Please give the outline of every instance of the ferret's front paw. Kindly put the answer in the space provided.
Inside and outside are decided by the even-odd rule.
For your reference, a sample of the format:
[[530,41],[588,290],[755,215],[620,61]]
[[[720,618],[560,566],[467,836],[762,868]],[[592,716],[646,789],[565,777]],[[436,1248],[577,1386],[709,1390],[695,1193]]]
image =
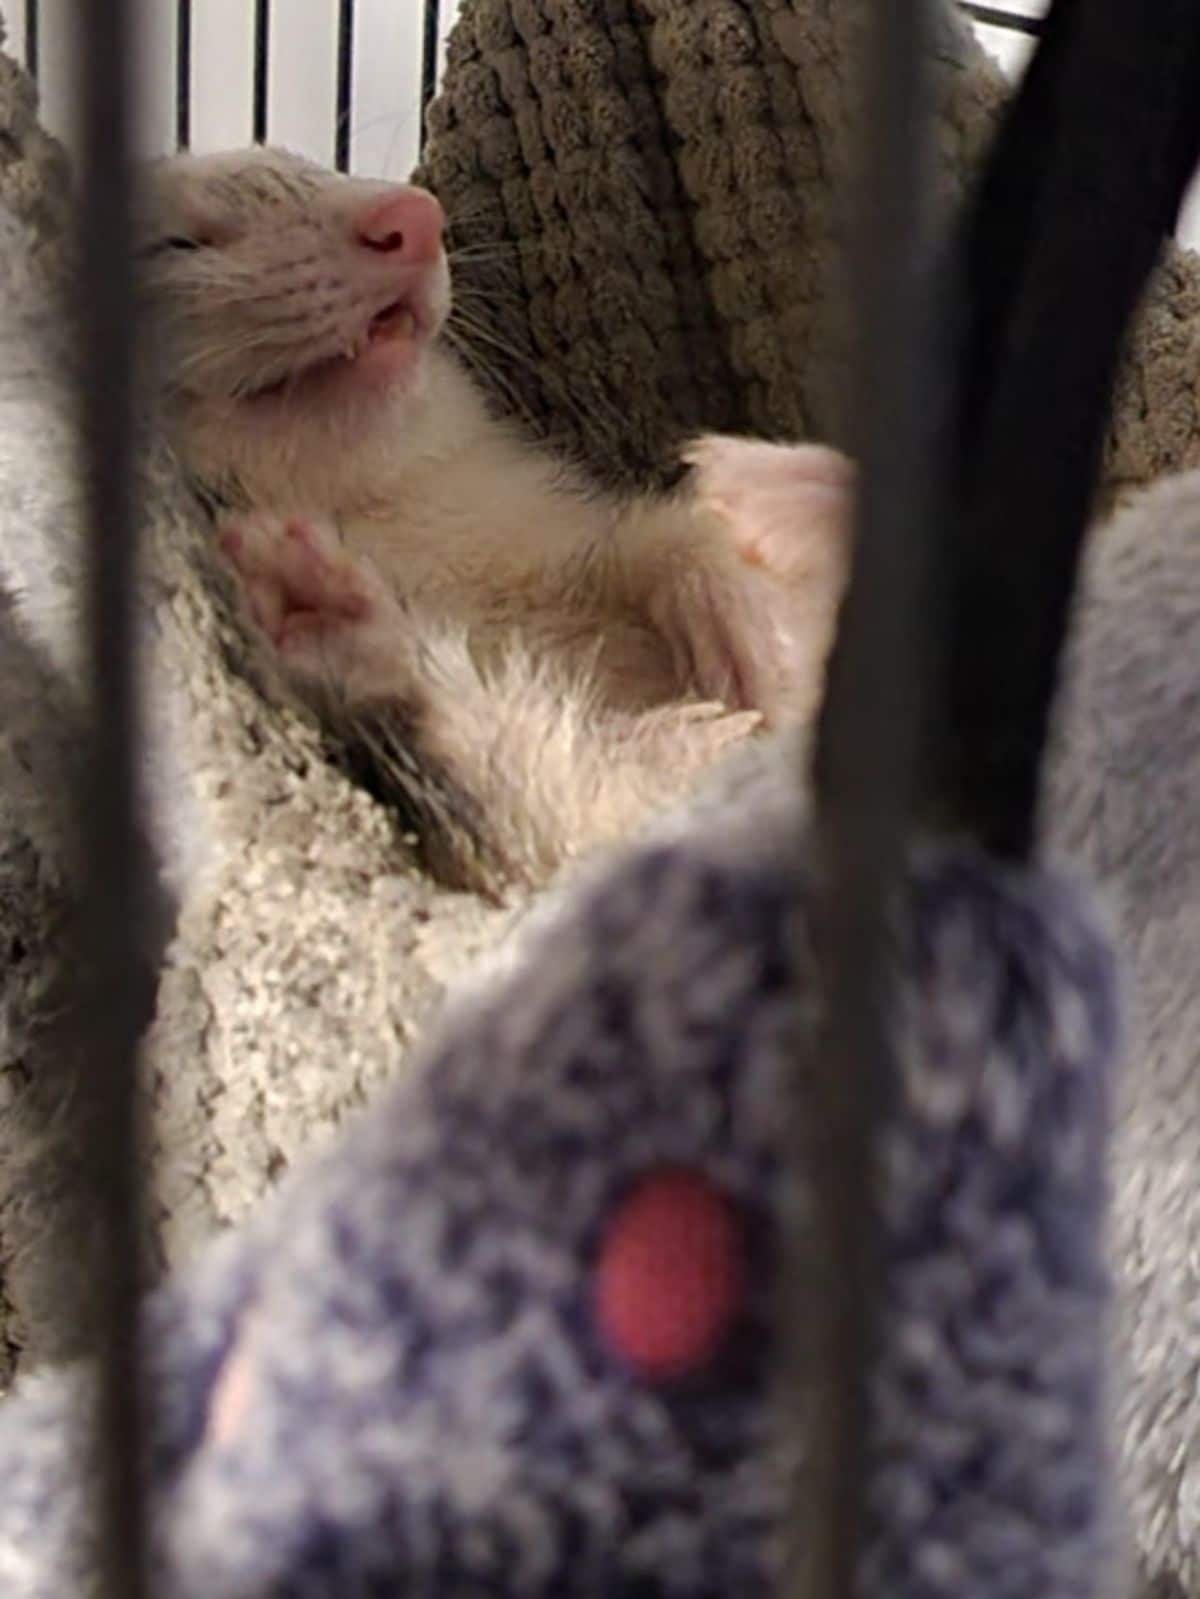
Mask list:
[[682,458],[695,469],[696,500],[718,513],[728,524],[733,546],[741,559],[789,585],[828,583],[830,575],[843,573],[847,562],[854,482],[854,463],[831,447],[812,444],[781,444],[723,435],[705,435],[691,442]]
[[218,544],[238,576],[253,620],[272,643],[285,667],[296,675],[358,697],[396,693],[397,645],[403,631],[398,602],[367,559],[347,551],[335,526],[322,518],[282,517],[258,511],[224,519],[218,531]]
[[710,609],[719,617],[726,650],[748,703],[759,705],[774,718],[799,719],[811,714],[819,698],[825,661],[849,565],[854,469],[848,458],[825,446],[779,444],[710,434],[693,442],[684,457],[696,470],[693,491],[698,508],[715,516],[727,539],[728,565],[714,551],[714,566],[707,583]]

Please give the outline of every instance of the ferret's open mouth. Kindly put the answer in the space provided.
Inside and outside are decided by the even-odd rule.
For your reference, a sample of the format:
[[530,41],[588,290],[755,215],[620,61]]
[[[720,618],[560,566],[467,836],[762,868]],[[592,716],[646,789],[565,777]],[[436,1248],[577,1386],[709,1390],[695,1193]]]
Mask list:
[[368,342],[382,338],[410,338],[415,336],[419,328],[418,319],[411,305],[402,299],[394,302],[372,317],[368,326]]
[[360,338],[345,352],[300,364],[283,376],[261,386],[243,391],[241,398],[247,402],[259,402],[310,389],[320,383],[352,370],[371,349],[385,344],[408,345],[415,348],[427,326],[426,319],[408,298],[399,298],[370,317]]

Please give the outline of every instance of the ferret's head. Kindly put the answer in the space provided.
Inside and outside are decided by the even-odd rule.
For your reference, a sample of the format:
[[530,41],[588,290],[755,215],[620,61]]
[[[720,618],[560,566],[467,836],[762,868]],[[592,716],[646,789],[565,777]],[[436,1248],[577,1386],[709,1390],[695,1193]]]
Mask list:
[[434,347],[451,303],[441,207],[431,194],[411,186],[344,177],[279,149],[256,148],[226,154],[166,159],[146,169],[137,244],[144,282],[156,314],[166,391],[179,449],[189,468],[217,489],[241,486],[252,498],[294,496],[338,503],[349,487],[338,478],[363,465],[363,454],[397,448],[406,421],[419,428],[423,397],[440,354]]

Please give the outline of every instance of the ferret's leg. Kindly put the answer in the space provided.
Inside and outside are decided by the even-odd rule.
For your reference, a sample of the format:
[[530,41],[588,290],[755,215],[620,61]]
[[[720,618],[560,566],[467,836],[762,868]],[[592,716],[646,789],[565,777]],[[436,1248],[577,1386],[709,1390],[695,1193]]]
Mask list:
[[[843,455],[822,446],[773,444],[735,437],[708,436],[695,441],[684,454],[696,473],[683,497],[650,518],[650,535],[643,546],[651,579],[649,606],[652,619],[671,643],[679,671],[703,694],[762,709],[771,720],[799,720],[811,715],[818,702],[828,650],[848,564],[853,467]],[[635,525],[625,546],[637,552],[638,529]]]
[[711,703],[674,703],[639,712],[616,713],[600,704],[586,681],[555,672],[520,648],[481,676],[462,634],[431,643],[428,653],[429,703],[414,731],[417,747],[481,806],[489,836],[509,878],[534,884],[544,881],[564,862],[626,836],[652,815],[684,797],[704,769],[761,729],[762,715]]
[[[257,513],[227,520],[219,531],[220,544],[241,578],[255,620],[275,646],[285,667],[361,726],[386,787],[391,746],[394,784],[433,826],[457,796],[464,798],[485,845],[485,863],[463,862],[456,886],[502,887],[505,881],[541,882],[569,858],[625,835],[647,816],[681,796],[698,773],[759,728],[762,715],[715,704],[679,703],[621,715],[607,708],[585,675],[556,669],[517,644],[497,663],[481,669],[465,630],[423,615],[394,595],[366,559],[348,554],[334,528],[316,519],[270,517]],[[454,857],[455,845],[442,843],[438,858]],[[446,808],[433,796],[437,783],[449,798]],[[387,737],[388,715],[395,716],[395,738]]]

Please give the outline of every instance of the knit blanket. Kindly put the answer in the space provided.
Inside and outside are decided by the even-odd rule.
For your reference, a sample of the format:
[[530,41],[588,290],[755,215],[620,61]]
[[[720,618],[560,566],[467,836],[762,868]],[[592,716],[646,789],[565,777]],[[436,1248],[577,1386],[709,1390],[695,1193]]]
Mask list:
[[[455,285],[480,333],[480,373],[498,399],[605,479],[641,482],[671,468],[679,439],[709,428],[845,443],[846,307],[839,249],[857,146],[856,44],[865,7],[853,0],[467,0],[449,44],[445,87],[429,114],[430,142],[418,176],[444,200],[462,256]],[[1109,491],[1119,491],[1199,460],[1196,359],[1200,274],[1191,255],[1171,254],[1145,307],[1116,404],[1107,471]],[[934,84],[939,106],[938,173],[944,201],[956,201],[1003,103],[1007,82],[949,3],[941,13]]]
[[[669,475],[676,440],[702,426],[839,438],[844,337],[835,246],[857,112],[849,68],[860,7],[839,0],[468,0],[455,34],[423,174],[448,205],[460,254],[459,298],[477,324],[481,376],[498,402],[610,482]],[[290,1163],[401,1070],[430,1013],[522,913],[442,891],[420,873],[396,821],[334,766],[314,722],[284,697],[249,647],[169,456],[151,446],[143,468],[146,556],[142,603],[155,835],[178,911],[144,1059],[155,1124],[154,1231],[164,1264],[187,1258],[202,1239],[247,1215]],[[1182,488],[1168,504],[1151,502],[1128,537],[1106,534],[1081,620],[1074,689],[1055,772],[1058,835],[1110,887],[1134,959],[1143,1014],[1118,1142],[1117,1241],[1128,1313],[1122,1431],[1145,1565],[1200,1593],[1195,1524],[1200,1482],[1191,1460],[1200,1342],[1189,1336],[1199,1214],[1187,1182],[1195,1163],[1187,920],[1192,862],[1186,796],[1196,793],[1192,663],[1200,660],[1200,587],[1188,566],[1197,495]],[[0,912],[5,957],[0,1005],[0,1343],[29,1363],[74,1347],[80,1286],[55,1240],[69,1216],[71,1159],[58,1134],[61,1087],[49,1028],[71,990],[56,936],[75,881],[53,802],[70,778],[87,687],[77,650],[79,488],[71,443],[70,337],[58,293],[67,178],[20,69],[0,59],[0,626]],[[1132,345],[1110,439],[1108,485],[1120,491],[1197,460],[1200,272],[1193,256],[1172,254],[1157,277]],[[1004,82],[948,8],[938,53],[942,177],[947,198],[957,193],[1003,101]]]

